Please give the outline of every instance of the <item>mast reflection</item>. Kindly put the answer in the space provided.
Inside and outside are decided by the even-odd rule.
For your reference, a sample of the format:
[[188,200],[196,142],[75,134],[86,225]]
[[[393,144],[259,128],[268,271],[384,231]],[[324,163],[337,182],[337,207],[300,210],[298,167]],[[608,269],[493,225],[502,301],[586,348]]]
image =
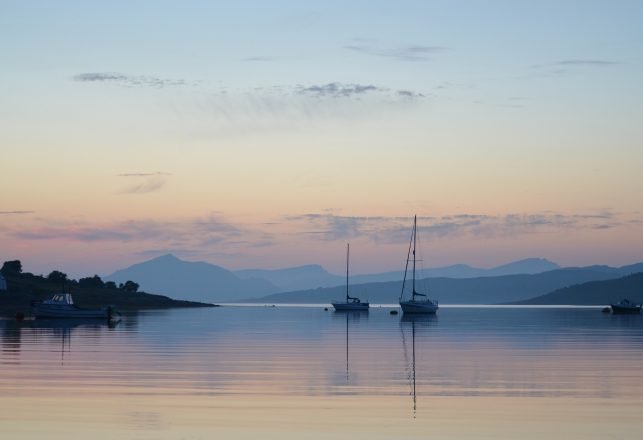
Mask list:
[[[413,405],[413,418],[416,418],[417,408],[417,386],[416,375],[417,371],[416,366],[416,333],[422,328],[430,327],[431,323],[437,320],[437,316],[430,314],[407,314],[401,316],[400,326],[404,351],[405,363],[407,366],[407,373],[410,389],[409,393],[412,397]],[[411,355],[409,360],[409,352],[407,340],[405,333],[410,326],[410,337],[411,335],[410,349]]]

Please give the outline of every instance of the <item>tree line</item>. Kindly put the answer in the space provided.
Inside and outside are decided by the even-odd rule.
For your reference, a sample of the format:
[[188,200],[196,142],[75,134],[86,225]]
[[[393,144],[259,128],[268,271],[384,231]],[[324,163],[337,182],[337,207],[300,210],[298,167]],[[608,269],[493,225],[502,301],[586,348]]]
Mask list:
[[81,278],[77,280],[68,278],[68,275],[63,272],[58,270],[54,270],[46,276],[40,275],[34,275],[30,273],[23,273],[22,268],[22,264],[20,260],[12,260],[4,262],[0,271],[5,276],[23,276],[27,277],[38,278],[62,285],[63,287],[68,286],[76,286],[89,288],[108,289],[119,289],[129,293],[136,293],[140,287],[138,283],[129,280],[124,283],[117,284],[112,281],[104,281],[97,275],[89,277]]

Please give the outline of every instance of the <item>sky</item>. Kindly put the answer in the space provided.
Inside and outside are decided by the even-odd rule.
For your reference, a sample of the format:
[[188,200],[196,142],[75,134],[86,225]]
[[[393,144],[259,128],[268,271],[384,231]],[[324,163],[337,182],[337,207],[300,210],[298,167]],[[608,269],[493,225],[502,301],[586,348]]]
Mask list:
[[103,274],[170,252],[188,261],[205,261],[231,269],[288,267],[316,263],[337,274],[345,269],[345,243],[351,242],[351,271],[365,273],[403,269],[414,214],[417,218],[426,267],[463,263],[485,268],[528,257],[545,257],[567,267],[594,264],[620,265],[643,261],[643,196],[643,1],[326,1],[322,3],[286,1],[109,1],[0,1],[0,260],[21,259],[25,271],[46,274],[59,269],[74,277]]

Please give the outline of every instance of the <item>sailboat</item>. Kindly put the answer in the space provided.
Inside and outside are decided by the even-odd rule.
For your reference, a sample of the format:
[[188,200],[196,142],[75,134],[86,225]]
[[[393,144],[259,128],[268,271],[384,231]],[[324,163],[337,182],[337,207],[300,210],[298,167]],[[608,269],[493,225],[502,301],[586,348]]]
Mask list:
[[346,296],[345,301],[333,301],[332,304],[336,311],[368,311],[369,307],[369,302],[362,302],[359,298],[355,297],[351,297],[349,294],[349,249],[350,244],[347,244],[347,253],[346,286]]
[[[416,255],[417,233],[417,216],[414,216],[414,220],[412,232],[403,280],[402,289],[399,300],[403,313],[414,313],[435,314],[439,307],[437,301],[429,299],[427,295],[416,291],[416,282],[415,278],[416,274]],[[403,298],[409,262],[411,254],[411,249],[413,258],[412,271],[412,295],[410,299],[404,300]]]

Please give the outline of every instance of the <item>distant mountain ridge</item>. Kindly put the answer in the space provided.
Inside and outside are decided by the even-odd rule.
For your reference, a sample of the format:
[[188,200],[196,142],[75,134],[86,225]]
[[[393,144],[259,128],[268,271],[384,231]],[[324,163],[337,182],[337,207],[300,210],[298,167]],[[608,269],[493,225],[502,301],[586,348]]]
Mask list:
[[264,279],[240,279],[231,272],[221,267],[203,262],[189,262],[181,260],[171,254],[167,254],[129,267],[115,272],[103,279],[120,283],[129,280],[133,280],[140,284],[142,290],[160,293],[176,299],[186,299],[211,303],[221,301],[236,301],[250,296],[277,292],[279,289]]
[[[523,274],[468,278],[426,278],[418,281],[419,285],[428,284],[430,297],[446,304],[496,304],[514,302],[524,300],[548,293],[560,288],[589,281],[604,280],[616,278],[618,274],[581,268],[559,269],[538,274]],[[336,287],[312,289],[300,291],[267,295],[246,302],[275,303],[329,303],[333,300],[343,298],[345,286]],[[401,286],[401,281],[390,281],[386,282],[350,285],[353,294],[372,303],[385,303],[394,304],[398,302]]]
[[312,264],[289,268],[273,270],[257,269],[238,270],[233,272],[236,276],[243,279],[258,278],[264,279],[274,285],[282,292],[298,290],[303,288],[336,286],[344,282],[345,277],[332,274],[326,271],[322,266]]
[[[329,273],[320,265],[306,265],[276,270],[256,269],[240,270],[233,272],[207,262],[187,262],[169,254],[127,267],[103,278],[118,283],[132,280],[140,284],[142,290],[157,292],[176,299],[209,302],[242,302],[254,299],[263,302],[326,302],[342,297],[346,277]],[[617,278],[643,269],[643,262],[617,268],[599,265],[581,268],[560,269],[557,264],[543,258],[529,258],[488,269],[481,269],[462,264],[430,269],[421,272],[420,277],[429,279],[430,286],[437,299],[451,303],[485,304],[522,301],[564,287],[584,282]],[[357,275],[350,277],[351,288],[359,297],[363,293],[373,302],[396,302],[400,283],[403,276],[402,270],[377,274]]]
[[[264,278],[279,288],[280,292],[284,292],[336,286],[345,283],[345,276],[332,274],[319,265],[306,265],[292,268],[269,270],[256,269],[235,271],[234,274],[242,278]],[[425,269],[420,272],[422,277],[470,278],[519,274],[531,274],[540,273],[561,268],[558,264],[542,258],[528,258],[488,269],[477,268],[464,264],[459,264],[435,268]],[[377,282],[397,281],[403,279],[403,271],[393,271],[380,273],[357,275],[350,275],[351,284],[361,284]]]

